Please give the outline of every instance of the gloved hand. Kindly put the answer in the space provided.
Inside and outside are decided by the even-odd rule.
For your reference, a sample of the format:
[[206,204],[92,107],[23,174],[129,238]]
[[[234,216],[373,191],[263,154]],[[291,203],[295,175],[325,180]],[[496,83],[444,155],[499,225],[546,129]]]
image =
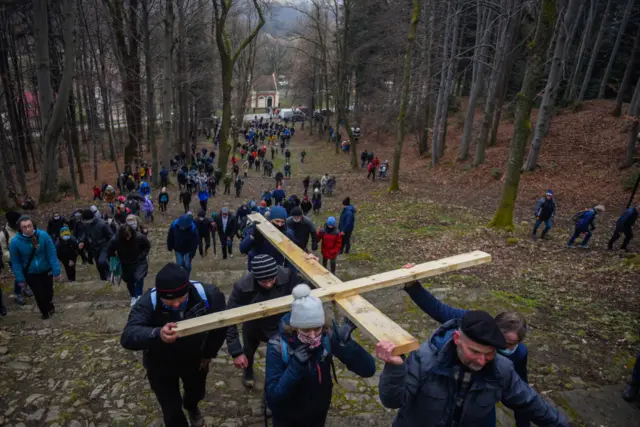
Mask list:
[[305,345],[301,345],[293,352],[293,356],[296,361],[302,366],[306,365],[310,358],[310,350],[309,346]]
[[333,319],[333,325],[334,333],[338,339],[341,345],[345,345],[351,340],[351,336],[353,332],[357,327],[349,318],[345,317],[342,324],[338,325]]

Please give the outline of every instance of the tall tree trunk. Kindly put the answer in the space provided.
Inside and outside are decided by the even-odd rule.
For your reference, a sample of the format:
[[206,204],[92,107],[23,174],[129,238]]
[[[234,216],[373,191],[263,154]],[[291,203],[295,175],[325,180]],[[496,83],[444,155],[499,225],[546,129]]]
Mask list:
[[73,137],[68,123],[65,123],[64,128],[64,137],[67,142],[66,144],[70,178],[70,182],[74,196],[74,198],[76,201],[80,199],[80,195],[78,190],[78,186],[75,174],[74,156],[73,149],[73,145],[72,141]]
[[541,104],[538,113],[535,130],[527,160],[523,170],[528,171],[534,171],[536,167],[541,148],[542,138],[547,135],[549,129],[556,100],[558,86],[561,78],[562,68],[565,58],[565,44],[568,34],[564,29],[568,23],[573,22],[578,5],[581,0],[570,0],[563,18],[559,18],[566,24],[559,26],[559,34],[558,34],[545,90]]
[[635,0],[628,0],[627,6],[625,8],[613,49],[610,53],[610,57],[602,79],[598,95],[598,98],[604,98],[607,85],[612,73],[614,63],[624,34],[634,5]]
[[604,14],[602,17],[601,24],[595,43],[592,48],[591,56],[584,77],[577,101],[582,103],[588,89],[601,45],[608,25],[608,21],[611,13],[612,0],[608,0],[606,6]]
[[400,163],[402,152],[402,148],[405,135],[405,124],[407,105],[410,85],[412,56],[416,33],[417,26],[420,16],[420,0],[413,0],[413,8],[405,55],[402,96],[401,99],[400,113],[398,117],[397,134],[396,146],[394,152],[392,178],[389,191],[399,191],[399,177]]
[[449,49],[454,17],[452,15],[454,1],[447,1],[447,7],[446,20],[444,29],[440,76],[440,81],[433,125],[432,156],[432,165],[435,166],[440,158],[440,139],[441,135],[440,130],[440,122],[444,105],[444,100],[446,88],[447,68],[447,64]]
[[[76,89],[78,105],[78,112],[80,132],[82,147],[88,147],[88,139],[86,130],[85,119],[85,114],[89,115],[86,108],[84,108],[83,99],[82,85],[78,82],[76,82]],[[78,55],[77,63],[80,64],[82,59]],[[90,154],[90,150],[87,150],[89,156]],[[83,180],[80,181],[83,182]]]
[[616,117],[620,117],[624,98],[628,91],[635,68],[635,62],[640,51],[640,25],[638,27],[635,38],[633,49],[626,67],[624,75],[617,94],[616,105],[612,113]]
[[[40,180],[40,202],[49,202],[57,199],[58,193],[58,177],[57,158],[59,154],[58,139],[65,117],[75,69],[75,49],[73,0],[64,0],[63,9],[64,22],[63,26],[64,52],[64,68],[57,99],[53,102],[53,97],[50,83],[48,41],[48,17],[46,0],[35,0],[34,4],[38,73],[38,83],[40,102],[40,110],[43,123],[41,136],[44,156]],[[49,107],[52,103],[53,109]]]
[[635,89],[634,95],[630,105],[628,114],[631,118],[631,123],[629,127],[628,140],[625,162],[624,161],[623,167],[628,167],[632,166],[636,149],[636,144],[640,130],[640,78],[639,76]]
[[151,150],[152,156],[152,182],[155,187],[159,184],[159,170],[160,172],[156,140],[156,115],[154,93],[154,87],[151,69],[151,64],[152,60],[150,42],[149,15],[149,0],[142,0],[142,6],[143,14],[142,19],[142,23],[144,35],[145,67],[145,72],[147,96],[147,140]]
[[76,119],[76,115],[75,98],[73,88],[70,93],[68,110],[67,114],[69,125],[70,138],[72,146],[72,150],[74,157],[76,165],[78,169],[79,180],[82,185],[85,181],[82,163],[80,156],[80,149],[79,138]]
[[536,89],[544,69],[547,50],[552,37],[556,18],[556,0],[543,0],[537,25],[535,39],[528,46],[529,53],[527,61],[527,66],[522,87],[518,95],[513,137],[510,148],[501,200],[490,226],[501,228],[511,228],[513,224],[513,212],[519,184],[526,145],[531,132],[531,125],[530,118],[536,94]]
[[5,126],[0,119],[0,166],[2,166],[3,171],[0,175],[0,187],[4,190],[0,192],[0,210],[7,211],[15,209],[16,205],[15,200],[16,196],[11,173],[11,169],[6,157],[7,155],[7,141],[5,135]]
[[570,79],[565,91],[564,99],[566,103],[571,103],[576,99],[577,85],[577,80],[583,67],[583,61],[585,58],[585,52],[590,41],[597,8],[597,0],[590,0],[590,7],[583,35],[577,57],[577,62],[574,68]]
[[478,99],[484,90],[484,86],[486,78],[485,74],[486,64],[488,60],[487,56],[488,52],[488,46],[490,42],[492,30],[489,26],[493,15],[492,11],[487,9],[485,22],[480,31],[477,41],[478,45],[475,50],[477,51],[476,66],[476,74],[472,86],[470,95],[468,101],[468,105],[464,125],[463,134],[460,147],[459,160],[467,160],[470,146],[473,134],[473,128],[475,116],[475,112]]
[[445,88],[444,105],[442,111],[441,123],[442,127],[442,136],[440,137],[439,152],[439,156],[440,158],[444,156],[446,145],[446,133],[448,122],[449,105],[452,95],[454,72],[457,68],[457,56],[462,42],[464,29],[459,27],[460,21],[460,15],[459,11],[456,11],[455,15],[452,46],[452,50],[449,63]]
[[163,158],[165,166],[169,168],[172,150],[171,137],[172,123],[171,110],[172,112],[173,62],[173,36],[174,14],[172,1],[165,2],[164,29],[164,47],[163,45],[164,58],[162,104],[163,114]]

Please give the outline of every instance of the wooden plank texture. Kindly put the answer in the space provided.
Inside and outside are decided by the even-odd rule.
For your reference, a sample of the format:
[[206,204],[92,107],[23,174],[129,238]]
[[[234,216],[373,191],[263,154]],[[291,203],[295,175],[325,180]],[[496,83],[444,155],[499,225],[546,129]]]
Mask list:
[[[400,269],[346,282],[340,282],[327,288],[318,288],[313,290],[312,294],[325,302],[342,299],[362,293],[402,284],[451,271],[462,269],[490,261],[490,255],[479,251],[469,253],[415,265],[409,269]],[[293,299],[290,295],[221,312],[179,322],[176,330],[180,336],[184,336],[265,317],[289,311]],[[366,312],[362,304],[350,304],[344,311],[361,313]]]
[[[376,341],[387,340],[392,342],[396,347],[394,351],[396,355],[407,353],[419,348],[419,342],[407,332],[359,295],[349,297],[336,300],[337,304],[346,312],[347,316],[365,332]],[[324,268],[318,262],[306,258],[307,254],[279,231],[260,214],[253,214],[248,217],[256,223],[259,231],[305,276],[315,285],[322,288],[328,288],[342,284],[340,280]]]

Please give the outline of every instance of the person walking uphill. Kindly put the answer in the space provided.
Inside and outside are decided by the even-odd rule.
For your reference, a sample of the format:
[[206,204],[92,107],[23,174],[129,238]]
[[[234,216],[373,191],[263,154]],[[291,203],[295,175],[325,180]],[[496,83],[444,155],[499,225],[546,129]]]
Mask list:
[[545,227],[541,234],[541,238],[545,238],[548,232],[552,227],[552,219],[554,218],[556,210],[556,204],[552,190],[548,190],[543,198],[539,199],[536,205],[534,214],[536,218],[536,221],[533,229],[532,236],[534,241],[537,237],[537,231],[541,224],[544,223]]
[[[255,224],[246,230],[244,237],[240,245],[240,252],[248,255],[248,271],[252,271],[252,260],[255,256],[267,254],[274,258],[277,265],[287,266],[286,259],[283,254],[268,241],[257,228]],[[283,234],[295,242],[295,237],[290,229],[288,229],[286,221],[287,217],[285,209],[280,206],[275,206],[270,209],[269,221]]]
[[[528,384],[528,349],[523,342],[526,337],[528,327],[525,319],[517,312],[501,312],[495,318],[496,323],[502,332],[506,341],[507,347],[503,350],[498,350],[499,353],[511,361],[517,374],[523,382]],[[466,314],[467,310],[452,307],[440,301],[421,285],[417,280],[409,284],[405,285],[404,289],[418,307],[433,319],[442,324],[454,319],[461,319]],[[530,422],[526,415],[517,409],[514,414],[517,427],[530,427]],[[482,425],[489,427],[496,427],[496,413],[495,407]],[[409,263],[406,267],[410,268],[414,265]]]
[[308,247],[309,238],[311,238],[311,251],[316,251],[318,248],[318,239],[316,235],[316,228],[311,219],[304,216],[301,207],[295,205],[291,210],[291,216],[286,221],[287,228],[292,232],[294,242],[302,249],[306,252],[308,252]]
[[581,244],[581,248],[588,249],[588,242],[592,235],[592,231],[596,228],[594,224],[597,214],[604,213],[605,209],[603,205],[598,205],[593,208],[589,208],[577,213],[572,217],[575,223],[575,227],[573,235],[570,238],[568,242],[568,248],[572,250],[575,239],[580,235],[584,233],[585,235]]
[[495,351],[507,348],[507,343],[502,332],[491,315],[483,311],[467,311],[462,318],[448,321],[435,331],[429,340],[405,359],[399,356],[393,356],[394,344],[388,341],[381,341],[376,346],[376,354],[385,364],[379,383],[379,397],[385,407],[399,410],[393,422],[392,427],[406,427],[423,426],[427,427],[456,426],[472,427],[485,425],[486,420],[500,399],[505,406],[516,409],[538,426],[562,427],[569,426],[563,416],[553,407],[547,403],[527,384],[522,381],[515,371],[512,363]]
[[[227,304],[227,310],[289,295],[294,287],[303,280],[295,271],[278,266],[274,258],[268,255],[258,255],[251,260],[251,271],[243,276],[239,281],[235,283]],[[242,325],[242,344],[240,341],[237,326],[230,326],[227,330],[227,343],[229,353],[233,359],[234,366],[239,369],[243,369],[243,383],[245,387],[252,388],[255,384],[254,379],[253,364],[255,353],[261,342],[265,342],[278,331],[278,327],[282,314],[279,314],[247,322]]]
[[355,207],[351,205],[349,196],[343,200],[343,205],[344,207],[341,213],[339,221],[339,230],[343,233],[342,246],[340,252],[340,254],[344,253],[348,254],[350,250],[351,246],[351,237],[354,230],[355,224],[355,215],[356,211]]
[[176,263],[184,268],[190,274],[192,268],[191,264],[197,250],[199,241],[199,233],[191,215],[185,214],[173,222],[170,226],[167,236],[167,247],[169,252],[175,251]]
[[54,242],[46,232],[37,228],[30,216],[21,216],[17,223],[19,233],[11,240],[9,249],[12,270],[19,288],[24,289],[27,283],[32,290],[43,319],[48,319],[55,311],[53,300],[53,279],[59,280],[61,272],[56,253]]
[[76,282],[76,265],[78,254],[78,246],[79,244],[76,238],[72,236],[71,231],[68,226],[63,226],[60,231],[60,238],[56,243],[56,252],[59,260],[64,267],[67,278],[72,284]]
[[270,339],[267,346],[265,394],[267,403],[272,412],[273,427],[324,427],[332,396],[332,387],[331,370],[334,356],[344,363],[347,368],[358,376],[369,378],[375,374],[376,368],[374,358],[350,336],[356,327],[347,319],[340,327],[334,322],[332,328],[328,325],[322,303],[317,297],[311,295],[311,290],[307,284],[300,284],[293,289],[292,293],[294,298],[291,313],[284,316],[280,324],[279,333]]
[[223,259],[227,259],[227,255],[232,258],[233,239],[236,232],[236,219],[234,215],[230,214],[228,207],[223,207],[220,212],[220,215],[217,215],[215,219],[215,224],[219,237],[221,243]]
[[329,260],[331,273],[335,275],[336,265],[336,259],[342,246],[343,233],[338,230],[335,217],[332,216],[328,218],[326,223],[323,228],[317,230],[317,236],[321,243],[322,261],[323,267],[327,267],[327,263]]
[[623,250],[628,251],[628,243],[632,240],[633,236],[632,228],[636,221],[637,221],[640,210],[640,205],[627,209],[618,219],[612,236],[608,244],[608,249],[613,251],[613,244],[620,238],[620,234],[624,234],[625,238],[620,249]]
[[113,236],[113,232],[107,223],[102,219],[95,217],[93,212],[89,209],[85,209],[82,213],[82,225],[81,234],[79,240],[79,248],[88,247],[88,251],[95,262],[101,280],[107,280],[109,272],[109,265],[107,253],[107,245]]
[[[150,385],[163,412],[164,424],[169,427],[204,427],[204,417],[197,404],[205,397],[207,376],[211,359],[216,357],[225,340],[226,332],[225,327],[180,338],[174,329],[177,321],[195,318],[224,310],[225,304],[225,296],[213,285],[190,281],[188,273],[177,264],[169,263],[158,272],[155,281],[155,288],[145,293],[133,307],[119,342],[126,350],[143,351],[143,364],[146,370]],[[180,379],[184,390],[183,396],[180,391]],[[182,408],[186,410],[189,420],[185,416]]]
[[137,301],[141,298],[144,286],[144,280],[148,272],[148,266],[147,259],[150,249],[150,243],[147,237],[127,224],[120,227],[115,237],[109,242],[108,249],[109,257],[117,257],[120,261],[122,272],[122,279],[126,282],[131,299],[130,305],[133,307]]

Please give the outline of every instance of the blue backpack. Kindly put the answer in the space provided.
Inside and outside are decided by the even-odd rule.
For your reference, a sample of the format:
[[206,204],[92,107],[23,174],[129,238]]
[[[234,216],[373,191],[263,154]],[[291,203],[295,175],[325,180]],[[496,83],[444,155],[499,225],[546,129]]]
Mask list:
[[[202,300],[205,304],[207,310],[209,310],[210,306],[204,289],[201,283],[196,281],[191,281],[190,279],[190,283],[194,286]],[[156,288],[150,289],[152,306],[155,312],[157,304],[157,297]]]

